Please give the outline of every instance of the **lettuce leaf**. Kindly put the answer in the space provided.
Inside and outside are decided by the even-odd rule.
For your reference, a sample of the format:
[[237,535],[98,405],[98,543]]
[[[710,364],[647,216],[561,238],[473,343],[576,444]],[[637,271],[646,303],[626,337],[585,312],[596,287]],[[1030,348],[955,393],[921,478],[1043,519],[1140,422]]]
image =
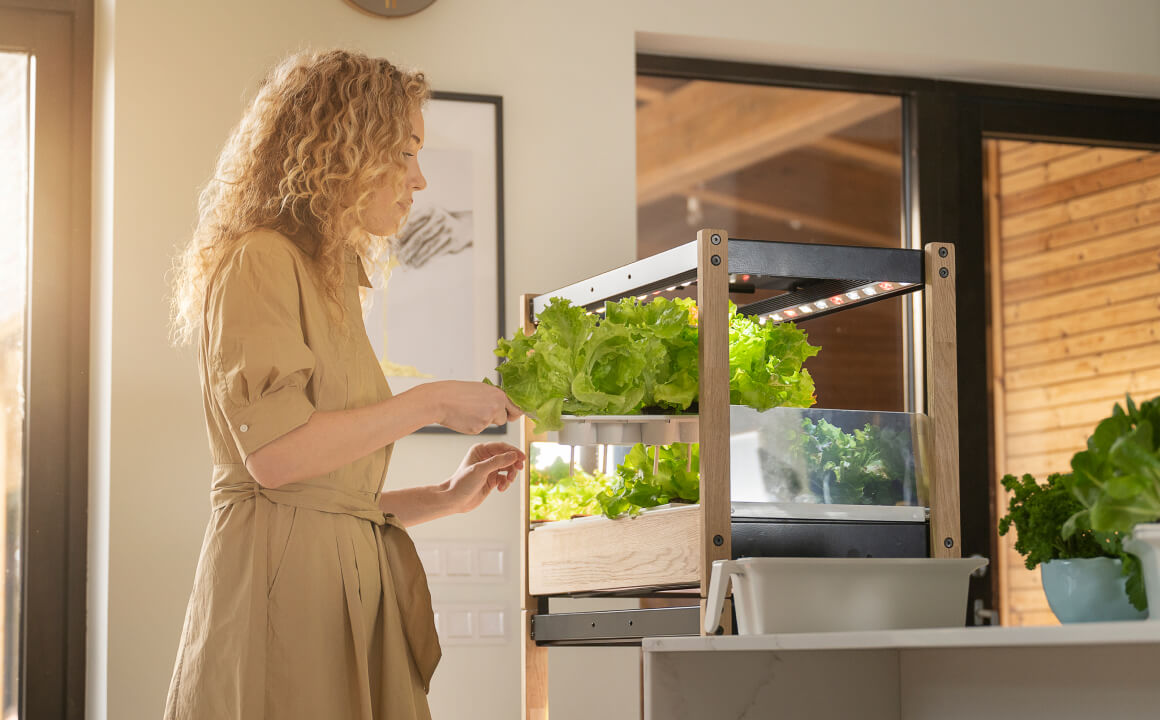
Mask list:
[[537,431],[560,428],[565,400],[571,396],[573,382],[583,362],[589,337],[596,327],[594,318],[565,300],[553,299],[540,315],[538,327],[529,338],[519,329],[511,340],[499,339],[495,355],[506,360],[498,368],[504,390],[516,405],[536,419]]
[[[573,471],[562,459],[543,469],[535,467],[535,448],[533,444],[533,464],[529,471],[530,493],[530,519],[534,521],[551,521],[601,513],[610,518],[638,514],[642,508],[660,506],[674,501],[697,502],[699,498],[699,450],[697,444],[674,444],[670,446],[648,447],[638,443],[632,447],[624,461],[613,475],[586,472],[580,469]],[[653,470],[656,454],[657,471]]]
[[[504,361],[499,368],[502,384],[514,403],[535,419],[537,432],[562,428],[561,414],[590,415],[637,414],[647,409],[664,413],[684,413],[699,397],[699,341],[696,304],[691,300],[658,298],[646,303],[629,298],[606,304],[602,321],[566,300],[552,299],[540,315],[537,329],[528,337],[518,330],[511,340],[500,339],[495,354]],[[815,402],[814,382],[802,364],[821,349],[808,343],[806,334],[791,324],[765,325],[739,313],[730,302],[730,335],[731,402],[764,410],[777,406],[809,407]]]
[[530,470],[529,518],[534,521],[549,521],[566,520],[573,517],[599,514],[602,510],[596,498],[605,488],[605,479],[601,476],[590,474],[578,469],[572,474],[567,474],[568,468],[564,463],[565,476],[553,479],[534,469]]
[[691,300],[658,298],[643,304],[631,297],[616,303],[605,303],[605,324],[614,324],[627,327],[647,360],[639,379],[644,391],[641,401],[644,406],[664,411],[679,412],[686,410],[698,396],[698,335],[692,313],[696,304]]
[[584,349],[584,361],[574,374],[571,384],[572,396],[576,401],[564,404],[573,414],[629,414],[639,410],[646,389],[640,381],[648,362],[647,343],[638,343],[629,327],[604,321],[593,331]]
[[615,476],[609,479],[606,490],[596,498],[606,516],[612,518],[625,514],[636,515],[641,508],[654,507],[676,501],[695,503],[699,501],[699,445],[678,443],[666,446],[646,446],[639,443],[634,445],[617,469]]
[[777,406],[810,407],[816,402],[814,383],[808,371],[801,366],[820,351],[820,347],[809,344],[805,333],[792,323],[772,324],[760,324],[749,317],[738,314],[734,305],[730,302],[729,334],[730,400],[732,404],[744,405],[763,411]]
[[[1065,539],[1084,529],[1128,534],[1137,523],[1160,522],[1160,397],[1156,397],[1137,406],[1129,394],[1126,398],[1126,411],[1117,402],[1109,416],[1098,424],[1087,442],[1087,449],[1075,454],[1071,461],[1072,472],[1062,477],[1068,489],[1083,507],[1065,522],[1061,532]],[[1122,553],[1123,566],[1128,578],[1129,597],[1136,609],[1147,608],[1138,559],[1127,553]]]

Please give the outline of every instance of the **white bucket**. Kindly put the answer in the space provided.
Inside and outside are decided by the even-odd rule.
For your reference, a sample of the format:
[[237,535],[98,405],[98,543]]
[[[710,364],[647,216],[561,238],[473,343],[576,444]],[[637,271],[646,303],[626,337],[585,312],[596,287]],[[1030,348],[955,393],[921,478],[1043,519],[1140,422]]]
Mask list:
[[971,573],[989,563],[986,558],[942,559],[910,558],[750,558],[713,563],[705,620],[705,633],[716,632],[728,583],[732,580],[739,635],[807,632],[854,631],[962,626],[966,615],[968,584]]

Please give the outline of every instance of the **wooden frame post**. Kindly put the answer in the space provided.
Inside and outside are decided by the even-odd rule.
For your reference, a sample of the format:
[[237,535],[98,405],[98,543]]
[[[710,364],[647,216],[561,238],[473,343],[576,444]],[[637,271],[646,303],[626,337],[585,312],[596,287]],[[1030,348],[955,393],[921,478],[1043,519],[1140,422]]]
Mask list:
[[[530,518],[530,492],[531,446],[534,439],[533,421],[525,417],[520,420],[521,446],[528,459],[520,489],[520,549],[521,623],[523,638],[521,657],[522,719],[527,720],[548,720],[548,648],[536,646],[533,636],[533,619],[538,610],[537,598],[531,595],[529,589],[529,569],[528,536],[531,529]],[[532,302],[536,294],[523,294],[520,298],[520,325],[525,335],[530,335],[535,329],[532,313]]]
[[[697,292],[699,336],[700,541],[700,583],[701,615],[703,621],[713,561],[731,559],[731,498],[730,487],[728,313],[729,276],[728,271],[728,233],[719,229],[703,229],[698,232],[698,288]],[[719,624],[725,633],[730,630],[730,608],[727,604]]]
[[927,409],[933,432],[933,477],[930,484],[930,556],[946,558],[961,556],[959,481],[959,451],[957,373],[957,329],[954,245],[946,243],[932,243],[925,246],[925,317]]

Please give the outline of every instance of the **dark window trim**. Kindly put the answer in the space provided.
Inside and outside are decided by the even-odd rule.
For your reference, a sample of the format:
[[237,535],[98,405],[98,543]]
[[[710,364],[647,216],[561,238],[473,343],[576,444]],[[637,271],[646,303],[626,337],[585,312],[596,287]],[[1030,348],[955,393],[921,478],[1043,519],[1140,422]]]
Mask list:
[[47,19],[68,29],[61,32],[68,74],[68,122],[60,133],[67,136],[67,190],[59,194],[61,205],[48,210],[67,218],[67,232],[35,236],[30,265],[27,386],[22,568],[19,674],[19,717],[40,720],[81,720],[86,706],[88,473],[91,210],[91,126],[93,46],[93,0],[51,0],[42,3],[25,0],[0,0],[0,11]]
[[[812,89],[899,95],[905,99],[903,116],[914,142],[903,165],[915,180],[908,192],[917,192],[920,236],[923,244],[938,241],[956,244],[958,327],[958,366],[962,548],[964,555],[978,553],[994,559],[999,549],[994,544],[994,489],[993,426],[988,389],[988,288],[983,187],[983,140],[990,138],[1027,139],[1160,149],[1160,100],[899,76],[638,54],[637,73],[642,75],[774,85]],[[972,582],[971,600],[982,599],[988,608],[997,607],[997,583],[993,569],[982,582]]]
[[69,479],[67,570],[66,645],[62,666],[64,696],[61,716],[70,720],[84,720],[86,708],[88,580],[89,446],[89,411],[91,340],[90,331],[92,230],[91,209],[94,10],[94,0],[69,0],[73,6],[73,64],[72,113],[73,161],[72,197],[73,226],[69,264],[70,294],[68,303],[70,336]]

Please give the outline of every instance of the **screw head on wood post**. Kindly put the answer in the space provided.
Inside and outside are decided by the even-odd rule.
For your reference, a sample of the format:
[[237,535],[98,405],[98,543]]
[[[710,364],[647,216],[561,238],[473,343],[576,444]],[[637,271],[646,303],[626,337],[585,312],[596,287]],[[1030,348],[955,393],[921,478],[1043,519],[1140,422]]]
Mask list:
[[945,258],[949,255],[947,248],[941,246],[938,250],[938,254],[940,258]]
[[718,267],[721,263],[721,257],[718,255],[713,255],[711,258],[711,264]]
[[939,276],[942,278],[947,278],[949,275],[949,271],[948,269],[944,267],[945,268],[940,268],[939,272]]
[[723,238],[718,234],[711,234],[711,243],[717,245],[721,243]]
[[713,541],[715,546],[722,546],[724,542],[723,537],[719,534],[714,536]]
[[948,549],[952,548],[954,545],[954,541],[952,538],[948,537],[943,540],[944,547]]

